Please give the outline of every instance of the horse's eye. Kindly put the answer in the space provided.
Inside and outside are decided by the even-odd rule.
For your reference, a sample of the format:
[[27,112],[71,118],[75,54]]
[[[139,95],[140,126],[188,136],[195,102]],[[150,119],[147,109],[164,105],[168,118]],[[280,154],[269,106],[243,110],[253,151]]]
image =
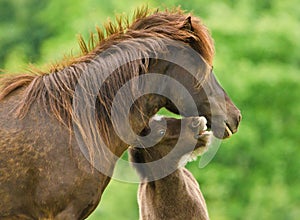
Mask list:
[[159,130],[159,134],[160,136],[164,136],[166,131],[164,129],[160,129],[162,130]]

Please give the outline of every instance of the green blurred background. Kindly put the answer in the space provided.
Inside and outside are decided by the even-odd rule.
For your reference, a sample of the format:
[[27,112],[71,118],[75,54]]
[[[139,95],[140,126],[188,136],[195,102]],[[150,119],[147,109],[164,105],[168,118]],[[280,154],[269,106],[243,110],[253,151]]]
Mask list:
[[[300,9],[298,0],[217,0],[213,1],[197,0],[177,0],[160,2],[156,0],[142,1],[135,0],[129,1],[111,0],[107,1],[87,0],[0,0],[0,68],[12,72],[25,71],[29,62],[41,67],[46,63],[53,63],[70,54],[79,54],[76,37],[80,32],[86,39],[90,31],[94,31],[96,25],[100,26],[110,16],[112,21],[115,14],[125,13],[131,15],[136,7],[146,4],[154,8],[174,7],[178,5],[200,17],[209,28],[215,41],[216,51],[214,70],[221,83],[242,112],[243,118],[239,132],[230,139],[223,142],[217,154],[209,165],[202,169],[198,168],[199,160],[187,165],[201,185],[202,191],[206,199],[211,220],[254,219],[300,219],[300,70]],[[138,219],[138,208],[136,198],[137,185],[112,181],[106,190],[98,209],[87,219],[91,220],[100,219]]]

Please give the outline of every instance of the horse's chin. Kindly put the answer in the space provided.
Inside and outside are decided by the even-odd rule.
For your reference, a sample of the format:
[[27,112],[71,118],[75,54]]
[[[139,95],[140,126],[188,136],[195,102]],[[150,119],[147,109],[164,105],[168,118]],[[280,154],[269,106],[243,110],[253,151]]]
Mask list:
[[213,132],[213,134],[216,138],[221,139],[226,139],[231,137],[235,132],[233,132],[229,126],[225,125],[224,127],[219,127],[212,130]]

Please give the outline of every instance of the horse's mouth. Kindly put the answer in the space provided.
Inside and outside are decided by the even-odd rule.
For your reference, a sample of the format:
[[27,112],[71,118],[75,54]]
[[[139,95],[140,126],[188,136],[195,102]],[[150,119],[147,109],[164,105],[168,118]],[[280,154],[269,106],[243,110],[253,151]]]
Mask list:
[[224,127],[223,135],[222,139],[230,138],[233,134],[237,132],[237,129],[232,127],[229,123],[225,122],[224,121],[225,126]]
[[[199,134],[200,136],[201,134],[201,132],[205,132],[209,131],[213,132],[213,134],[216,138],[221,139],[225,139],[230,138],[233,134],[237,132],[237,127],[236,127],[225,120],[224,122],[221,118],[221,120],[216,120],[212,126],[212,120],[208,117],[206,117],[205,118],[207,121],[205,124],[205,128],[202,128]],[[188,116],[181,116],[182,118],[186,117],[190,117]],[[197,116],[199,117],[203,117],[205,116]]]
[[226,122],[225,130],[227,133],[226,138],[228,138],[232,136],[233,132],[228,124]]
[[236,131],[236,130],[231,127],[228,123],[224,122],[224,125],[222,126],[218,126],[214,128],[213,127],[212,129],[210,124],[208,125],[208,129],[206,130],[211,131],[212,131],[214,136],[219,139],[226,139],[231,137]]

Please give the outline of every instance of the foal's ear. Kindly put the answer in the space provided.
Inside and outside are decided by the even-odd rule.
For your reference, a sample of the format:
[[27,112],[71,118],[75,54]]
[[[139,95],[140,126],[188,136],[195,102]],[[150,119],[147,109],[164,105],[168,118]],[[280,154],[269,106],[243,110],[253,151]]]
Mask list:
[[129,160],[132,162],[137,163],[145,163],[145,161],[142,148],[141,146],[137,146],[133,147],[131,145],[128,149],[129,156]]
[[193,31],[192,23],[191,18],[191,16],[188,16],[184,21],[182,27],[182,29],[187,29],[185,30]]

